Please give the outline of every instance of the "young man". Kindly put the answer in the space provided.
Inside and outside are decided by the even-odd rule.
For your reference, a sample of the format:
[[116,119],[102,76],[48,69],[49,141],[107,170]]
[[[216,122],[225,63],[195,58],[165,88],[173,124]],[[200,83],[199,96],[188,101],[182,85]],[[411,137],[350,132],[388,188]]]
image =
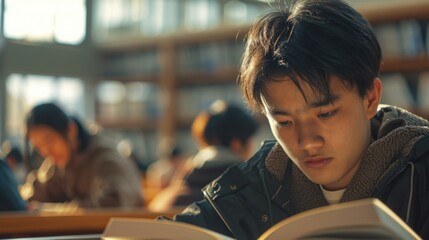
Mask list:
[[226,171],[223,175],[203,189],[205,200],[193,204],[182,214],[176,216],[175,220],[194,224],[241,239],[255,239],[274,224],[295,214],[324,205],[366,198],[379,198],[391,208],[419,234],[425,239],[429,237],[429,187],[429,122],[398,108],[379,105],[382,87],[378,78],[381,55],[379,44],[368,22],[347,4],[339,0],[300,0],[288,10],[272,12],[261,18],[250,31],[241,68],[240,83],[250,107],[266,115],[277,142],[266,142],[257,154],[248,161]]

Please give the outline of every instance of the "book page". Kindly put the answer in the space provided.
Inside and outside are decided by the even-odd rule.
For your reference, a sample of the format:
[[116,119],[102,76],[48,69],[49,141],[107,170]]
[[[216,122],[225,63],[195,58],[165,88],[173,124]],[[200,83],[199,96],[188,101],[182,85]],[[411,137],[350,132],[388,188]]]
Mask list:
[[156,220],[150,219],[112,218],[106,228],[101,238],[107,240],[123,239],[160,240],[188,240],[192,239],[205,240],[233,240],[232,238],[200,227],[185,223],[170,221]]
[[366,199],[337,204],[332,205],[310,210],[293,216],[280,222],[268,230],[258,240],[292,239],[321,238],[342,238],[354,236],[359,236],[359,238],[368,239],[380,237],[386,237],[390,239],[420,239],[418,235],[407,225],[390,209],[378,199]]
[[315,234],[310,234],[309,235],[299,239],[396,239],[399,237],[387,228],[380,227],[374,226],[360,226],[356,227],[335,228],[323,230]]

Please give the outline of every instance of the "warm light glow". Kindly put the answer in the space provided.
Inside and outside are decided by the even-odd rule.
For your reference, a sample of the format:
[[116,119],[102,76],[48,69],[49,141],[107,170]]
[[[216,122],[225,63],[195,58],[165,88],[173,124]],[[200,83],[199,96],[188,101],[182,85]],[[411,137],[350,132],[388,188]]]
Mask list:
[[69,44],[79,44],[84,40],[86,29],[86,9],[85,0],[39,0],[35,1],[31,0],[5,0],[4,23],[4,33],[7,38],[18,39],[30,41],[38,41],[53,42]]
[[124,86],[121,82],[117,81],[104,81],[104,82],[100,84],[97,88],[97,99],[102,103],[117,103],[121,102],[124,98],[126,94],[126,90]]

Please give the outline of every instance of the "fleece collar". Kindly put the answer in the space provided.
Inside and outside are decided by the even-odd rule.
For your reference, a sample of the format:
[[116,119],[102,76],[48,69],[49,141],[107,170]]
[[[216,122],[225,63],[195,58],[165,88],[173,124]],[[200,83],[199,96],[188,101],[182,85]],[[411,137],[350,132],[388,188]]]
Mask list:
[[[388,170],[401,163],[410,152],[415,143],[421,138],[429,134],[429,122],[402,109],[385,105],[381,105],[377,114],[371,121],[372,133],[374,140],[367,149],[363,156],[359,169],[342,197],[341,202],[360,199],[370,197],[376,187],[378,182]],[[291,202],[294,208],[299,212],[321,206],[328,205],[319,186],[310,181],[287,156],[279,144],[276,144],[266,158],[265,163],[267,170],[277,179],[281,181],[291,196]]]

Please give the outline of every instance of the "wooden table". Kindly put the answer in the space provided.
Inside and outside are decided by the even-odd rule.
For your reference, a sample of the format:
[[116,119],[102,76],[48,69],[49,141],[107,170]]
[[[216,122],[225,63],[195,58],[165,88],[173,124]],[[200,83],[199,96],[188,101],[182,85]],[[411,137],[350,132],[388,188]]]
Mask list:
[[106,226],[111,217],[145,218],[154,219],[158,216],[163,216],[172,217],[176,214],[180,213],[183,209],[174,209],[168,212],[158,213],[150,212],[144,209],[120,210],[110,209],[108,210],[80,210],[69,213],[41,212],[24,212],[20,213],[14,212],[0,213],[0,238],[7,238],[49,236],[69,235],[88,234],[101,234]]

